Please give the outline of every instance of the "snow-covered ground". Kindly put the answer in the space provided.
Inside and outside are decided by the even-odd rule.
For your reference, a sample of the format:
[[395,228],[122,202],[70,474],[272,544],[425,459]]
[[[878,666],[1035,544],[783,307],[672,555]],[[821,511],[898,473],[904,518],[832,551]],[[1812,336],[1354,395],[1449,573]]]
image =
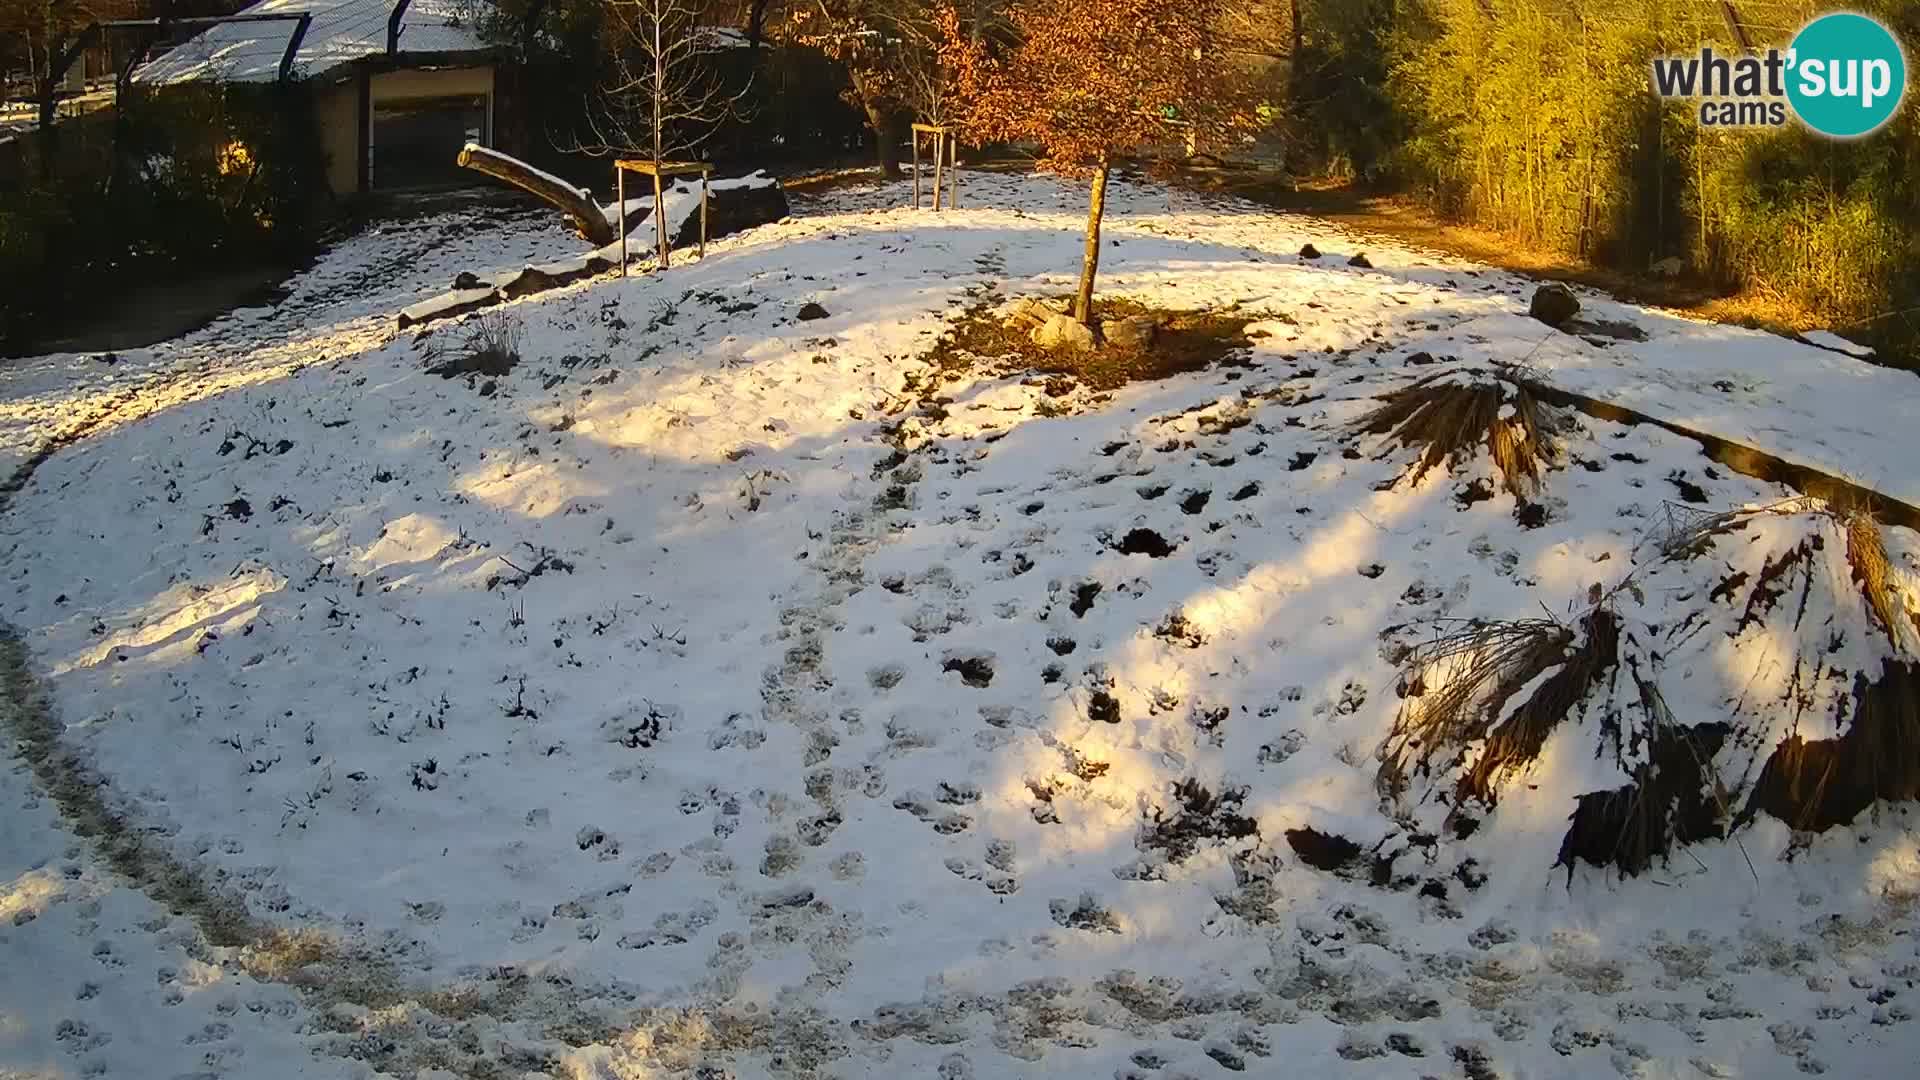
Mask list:
[[[401,1075],[984,1077],[1897,1075],[1918,1057],[1920,846],[1906,805],[1809,837],[1764,817],[1731,841],[1697,843],[1639,877],[1553,865],[1577,796],[1623,783],[1619,764],[1596,757],[1599,718],[1567,722],[1470,837],[1427,833],[1433,805],[1390,806],[1375,778],[1399,708],[1397,651],[1448,618],[1560,616],[1642,567],[1650,586],[1621,610],[1646,636],[1762,547],[1675,569],[1648,553],[1676,498],[1721,511],[1790,494],[1713,465],[1678,434],[1581,418],[1529,515],[1510,496],[1458,497],[1485,465],[1396,485],[1410,454],[1344,435],[1381,393],[1437,371],[1518,360],[1548,382],[1720,435],[1920,503],[1917,383],[1834,352],[1586,297],[1589,315],[1637,325],[1646,341],[1569,337],[1524,317],[1529,286],[1514,277],[1239,204],[1116,184],[1101,289],[1170,308],[1236,307],[1254,320],[1246,363],[1060,399],[1039,379],[963,377],[926,392],[926,353],[961,308],[1071,287],[1085,196],[1045,179],[969,175],[960,212],[906,211],[900,186],[796,198],[794,219],[723,240],[666,274],[586,282],[502,307],[522,328],[521,364],[501,376],[429,376],[470,324],[396,336],[392,313],[475,273],[578,251],[555,221],[429,219],[343,242],[280,303],[114,362],[50,356],[0,372],[10,462],[96,415],[120,415],[42,462],[0,523],[6,609],[65,727],[60,738],[155,849],[328,954],[370,958],[382,975],[344,986],[290,972],[263,985],[98,866],[18,772],[8,775],[0,902],[0,1075]],[[1673,644],[1665,697],[1686,723],[1756,714],[1791,648],[1745,622]],[[1385,882],[1308,867],[1288,832],[1314,828],[1391,859]],[[1858,637],[1830,651],[1859,670],[1909,647]],[[1896,575],[1920,573],[1912,534],[1884,529]],[[1709,622],[1743,614],[1714,595]]]

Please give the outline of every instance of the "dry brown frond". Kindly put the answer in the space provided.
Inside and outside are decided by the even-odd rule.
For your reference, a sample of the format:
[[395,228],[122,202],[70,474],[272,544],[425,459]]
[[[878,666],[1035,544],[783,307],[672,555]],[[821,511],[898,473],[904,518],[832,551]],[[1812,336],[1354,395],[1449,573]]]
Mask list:
[[1916,631],[1920,631],[1920,617],[1907,613],[1905,605],[1896,594],[1897,585],[1893,569],[1887,557],[1879,524],[1867,510],[1856,510],[1842,519],[1847,539],[1847,558],[1854,582],[1859,588],[1868,607],[1897,650],[1902,648],[1905,635],[1902,615],[1911,620]]
[[1598,607],[1584,618],[1580,644],[1565,653],[1563,663],[1514,713],[1488,734],[1482,752],[1459,781],[1458,794],[1491,805],[1496,801],[1499,786],[1535,761],[1553,729],[1579,704],[1593,686],[1615,669],[1619,661],[1620,622],[1612,611]]
[[[1648,760],[1635,767],[1632,782],[1619,788],[1579,795],[1555,865],[1567,867],[1570,882],[1576,858],[1598,866],[1613,866],[1629,877],[1648,869],[1656,857],[1665,858],[1675,847],[1726,835],[1726,807],[1717,794],[1711,761],[1731,735],[1730,726],[1712,722],[1689,727],[1669,723],[1656,725],[1647,738]],[[1643,684],[1643,695],[1651,690]]]
[[1378,782],[1383,791],[1398,794],[1413,771],[1428,771],[1433,755],[1444,750],[1461,751],[1490,730],[1513,695],[1539,675],[1565,661],[1574,631],[1547,618],[1510,621],[1466,623],[1413,650],[1403,675],[1407,699],[1382,750]]
[[1920,800],[1920,662],[1888,662],[1877,680],[1869,682],[1864,674],[1856,675],[1850,724],[1842,735],[1834,739],[1806,740],[1795,734],[1781,742],[1767,761],[1739,820],[1743,823],[1763,811],[1799,830],[1823,831],[1835,825],[1851,822],[1877,800]]
[[[1463,379],[1460,372],[1443,372],[1381,396],[1382,404],[1356,420],[1353,428],[1360,434],[1384,435],[1392,445],[1420,449],[1421,455],[1402,478],[1417,483],[1431,468],[1462,464],[1483,442],[1487,445],[1507,491],[1519,497],[1532,493],[1540,482],[1543,462],[1549,455],[1545,438],[1563,428],[1562,418],[1525,388],[1496,378]],[[1511,406],[1511,415],[1503,415],[1506,406]]]

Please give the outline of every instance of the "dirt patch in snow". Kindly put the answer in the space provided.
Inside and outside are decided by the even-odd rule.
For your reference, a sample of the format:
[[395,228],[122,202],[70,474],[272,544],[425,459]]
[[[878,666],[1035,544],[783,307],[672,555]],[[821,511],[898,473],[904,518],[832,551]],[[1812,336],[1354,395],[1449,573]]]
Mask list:
[[1093,391],[1110,391],[1132,383],[1164,379],[1183,373],[1202,370],[1237,357],[1252,344],[1245,330],[1255,317],[1239,312],[1153,308],[1127,298],[1103,298],[1095,304],[1098,319],[1152,318],[1160,328],[1152,343],[1141,345],[1106,343],[1088,353],[1050,352],[1032,341],[1026,329],[1009,325],[991,302],[976,303],[957,318],[925,358],[934,368],[929,377],[934,386],[984,371],[997,377],[1030,372],[1064,378]]
[[1164,852],[1170,861],[1178,863],[1192,856],[1204,842],[1221,843],[1258,836],[1260,831],[1254,819],[1239,812],[1249,792],[1247,788],[1224,787],[1216,792],[1190,776],[1173,785],[1168,806],[1154,807],[1142,828],[1138,843],[1141,848]]

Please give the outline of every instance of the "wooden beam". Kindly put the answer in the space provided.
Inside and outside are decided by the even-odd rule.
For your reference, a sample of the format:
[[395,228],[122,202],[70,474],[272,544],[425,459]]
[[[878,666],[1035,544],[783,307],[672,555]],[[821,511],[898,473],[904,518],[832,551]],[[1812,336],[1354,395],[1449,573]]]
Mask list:
[[302,12],[299,16],[282,56],[277,73],[277,82],[283,84],[287,82],[297,55],[311,24],[312,18],[311,14]]
[[941,131],[933,133],[934,147],[934,161],[932,209],[936,212],[941,211],[942,190],[945,177],[943,169],[946,152],[945,132]]
[[664,161],[657,164],[649,159],[619,159],[614,162],[617,169],[648,175],[670,177],[696,175],[704,175],[712,171],[713,165],[709,162],[688,161],[684,162]]
[[404,17],[410,5],[411,0],[395,0],[394,6],[388,19],[386,42],[386,55],[391,56],[397,55],[399,39],[401,35]]
[[663,270],[669,267],[669,239],[666,232],[661,171],[657,169],[652,172],[654,197],[652,215],[655,222],[658,245],[658,268]]
[[370,191],[371,175],[371,115],[372,109],[369,71],[363,68],[356,71],[357,138],[356,143],[356,190],[363,194]]

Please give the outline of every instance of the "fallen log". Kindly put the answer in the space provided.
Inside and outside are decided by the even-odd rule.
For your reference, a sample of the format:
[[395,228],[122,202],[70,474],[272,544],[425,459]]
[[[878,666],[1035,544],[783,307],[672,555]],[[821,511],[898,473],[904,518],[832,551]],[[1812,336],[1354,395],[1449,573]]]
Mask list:
[[[594,212],[606,226],[608,240],[592,252],[548,263],[489,273],[461,272],[454,280],[452,290],[411,305],[397,315],[399,330],[453,317],[596,276],[620,266],[617,207],[594,207]],[[779,182],[758,172],[748,176],[714,181],[710,184],[708,240],[786,218],[790,208]],[[697,245],[700,238],[699,185],[679,183],[667,189],[665,200],[670,244],[675,249]],[[651,223],[651,197],[629,201],[627,220],[629,233],[643,222]],[[636,247],[631,256],[644,256],[648,250]]]
[[569,217],[583,237],[598,247],[619,239],[614,227],[588,193],[510,156],[470,142],[458,153],[457,164],[514,185],[550,203]]
[[1648,424],[1698,442],[1708,458],[1754,480],[1783,485],[1800,494],[1812,496],[1840,508],[1868,508],[1880,522],[1920,532],[1920,507],[1822,470],[1784,459],[1771,453],[1728,440],[1699,429],[1579,393],[1567,391],[1533,379],[1515,379],[1516,383],[1547,404],[1578,410],[1597,419],[1629,425]]

